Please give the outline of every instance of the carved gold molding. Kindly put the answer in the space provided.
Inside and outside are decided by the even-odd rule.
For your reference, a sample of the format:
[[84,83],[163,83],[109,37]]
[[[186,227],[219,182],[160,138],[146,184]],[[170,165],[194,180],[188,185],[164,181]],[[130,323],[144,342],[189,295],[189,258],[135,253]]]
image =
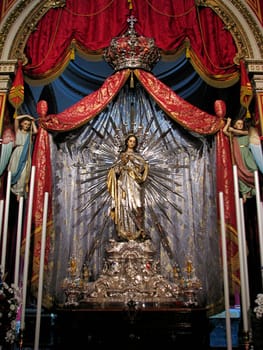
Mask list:
[[[65,0],[45,0],[47,1],[42,1],[34,7],[34,8],[30,13],[17,31],[17,34],[12,44],[12,47],[9,56],[10,59],[20,59],[26,65],[26,58],[24,54],[24,49],[26,45],[29,35],[34,31],[39,20],[47,13],[49,9],[59,7],[65,6]],[[10,30],[12,26],[15,22],[19,16],[30,2],[33,2],[30,0],[22,0],[14,9],[8,18],[3,27],[0,33],[0,56],[2,53],[5,41]]]
[[4,44],[6,40],[8,34],[13,24],[19,15],[23,10],[30,2],[30,0],[23,0],[17,5],[13,11],[10,16],[8,16],[1,31],[0,32],[0,55],[1,55],[3,50]]

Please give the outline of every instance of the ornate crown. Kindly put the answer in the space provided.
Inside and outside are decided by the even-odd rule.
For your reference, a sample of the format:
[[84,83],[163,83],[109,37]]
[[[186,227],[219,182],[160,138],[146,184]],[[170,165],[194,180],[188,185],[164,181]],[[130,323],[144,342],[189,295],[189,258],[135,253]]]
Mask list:
[[140,68],[145,70],[150,71],[160,58],[160,50],[155,46],[155,42],[153,38],[148,38],[143,36],[139,36],[134,29],[134,25],[137,20],[133,15],[128,18],[129,27],[128,31],[120,37],[113,38],[109,47],[105,49],[103,57],[114,69],[116,71],[126,68]]

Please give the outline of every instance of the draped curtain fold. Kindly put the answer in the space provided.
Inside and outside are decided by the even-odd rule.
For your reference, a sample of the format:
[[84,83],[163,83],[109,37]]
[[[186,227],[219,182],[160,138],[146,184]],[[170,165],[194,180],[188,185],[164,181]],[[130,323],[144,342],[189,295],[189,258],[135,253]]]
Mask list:
[[[227,253],[229,264],[228,262],[229,273],[231,277],[230,282],[231,283],[230,287],[233,294],[237,292],[237,288],[239,284],[240,274],[238,259],[239,261],[238,252],[238,240],[236,227],[237,227],[235,211],[234,186],[234,182],[232,168],[232,158],[229,140],[221,129],[216,135],[216,156],[217,188],[217,193],[223,192],[224,198],[224,210],[226,227],[227,247]],[[218,218],[220,217],[220,213],[218,211]]]
[[106,79],[104,83],[101,88],[88,95],[72,106],[71,106],[64,111],[58,114],[51,114],[41,118],[40,121],[41,126],[50,131],[59,131],[57,132],[67,131],[78,128],[94,117],[104,109],[114,97],[125,83],[131,73],[128,69],[120,71]]
[[[188,130],[201,134],[208,135],[215,134],[224,125],[224,121],[216,116],[207,113],[192,105],[176,94],[174,91],[164,84],[150,73],[139,69],[133,71],[140,82],[163,110],[174,120]],[[40,121],[41,126],[50,131],[55,131],[59,132],[71,130],[81,126],[101,112],[114,97],[125,83],[130,75],[130,70],[126,69],[118,72],[107,78],[101,88],[82,99],[59,114],[51,114],[41,118]]]
[[166,53],[173,53],[180,50],[185,46],[187,56],[202,78],[212,84],[230,85],[235,83],[239,77],[239,68],[234,62],[237,51],[233,38],[221,19],[209,7],[197,7],[194,0],[180,1],[175,2],[170,0],[164,1],[152,0],[145,1],[133,0],[133,7],[130,12],[126,1],[119,2],[107,0],[89,1],[88,2],[68,0],[63,8],[50,9],[39,22],[37,28],[29,37],[25,50],[28,62],[24,67],[24,73],[31,79],[37,80],[48,77],[55,78],[72,57],[70,53],[72,45],[84,51],[95,54],[101,54],[103,49],[109,46],[112,38],[123,34],[128,28],[127,17],[133,13],[136,19],[135,28],[138,34],[154,38],[157,46]]
[[[31,280],[32,284],[32,293],[37,296],[38,280],[40,265],[40,261],[41,239],[43,223],[43,213],[44,207],[43,207],[45,192],[49,193],[48,204],[48,208],[46,228],[46,233],[45,268],[48,266],[48,257],[50,253],[51,246],[50,242],[54,233],[53,226],[52,199],[52,179],[51,181],[52,171],[50,153],[50,148],[49,135],[47,131],[40,127],[38,131],[34,147],[34,150],[32,158],[32,165],[36,167],[35,177],[37,180],[37,184],[34,191],[34,201],[32,209],[32,232],[34,239],[32,274]],[[23,244],[25,244],[26,237],[24,237]],[[49,302],[44,301],[45,302],[48,306]]]
[[184,128],[197,133],[207,135],[215,134],[224,124],[223,120],[215,116],[209,114],[190,104],[175,93],[168,87],[156,78],[151,73],[141,70],[135,70],[135,74],[141,83],[158,104],[171,118],[184,127]]

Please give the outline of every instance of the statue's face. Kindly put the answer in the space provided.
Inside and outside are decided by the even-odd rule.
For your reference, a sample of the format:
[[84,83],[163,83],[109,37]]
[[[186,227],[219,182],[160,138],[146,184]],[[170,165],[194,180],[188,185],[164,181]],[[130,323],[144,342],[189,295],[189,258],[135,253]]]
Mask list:
[[137,142],[135,137],[133,136],[131,136],[128,140],[127,145],[129,149],[134,149],[136,146]]
[[243,130],[244,126],[244,124],[243,120],[237,120],[234,125],[235,128],[239,130]]

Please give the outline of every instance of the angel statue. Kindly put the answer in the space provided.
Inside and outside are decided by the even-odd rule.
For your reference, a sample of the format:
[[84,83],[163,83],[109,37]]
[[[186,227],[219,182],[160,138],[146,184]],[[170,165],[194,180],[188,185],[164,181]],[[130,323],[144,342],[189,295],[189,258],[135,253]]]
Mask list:
[[144,231],[142,187],[143,183],[147,180],[149,166],[142,156],[136,151],[138,144],[138,138],[132,134],[125,139],[125,150],[120,153],[120,157],[110,170],[108,174],[107,185],[110,193],[113,199],[112,201],[113,205],[111,210],[111,214],[116,224],[118,236],[126,240],[133,240],[139,238],[145,238],[146,236]]
[[8,170],[11,171],[11,191],[16,195],[18,201],[20,196],[25,196],[27,193],[27,183],[28,185],[31,169],[31,157],[33,142],[32,136],[36,134],[38,130],[33,117],[27,114],[24,115],[20,115],[15,118],[14,126],[15,130],[15,147],[11,155],[8,166]]
[[242,117],[237,117],[233,122],[231,118],[227,118],[227,121],[223,130],[224,134],[230,138],[231,142],[233,163],[236,164],[238,173],[239,189],[241,196],[242,194],[243,202],[245,203],[247,199],[252,197],[256,195],[255,189],[254,176],[254,171],[258,170],[263,174],[263,156],[261,142],[257,129],[253,126],[246,128],[244,120]]

